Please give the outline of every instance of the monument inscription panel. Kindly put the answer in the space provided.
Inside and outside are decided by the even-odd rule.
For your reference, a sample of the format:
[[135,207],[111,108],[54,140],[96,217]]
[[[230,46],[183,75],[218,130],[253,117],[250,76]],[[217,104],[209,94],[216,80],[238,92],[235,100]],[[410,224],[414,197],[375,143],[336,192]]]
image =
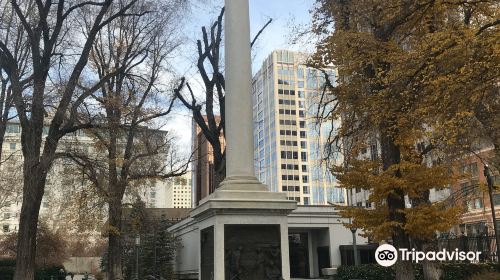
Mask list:
[[225,280],[253,280],[257,279],[270,280],[282,280],[281,261],[280,230],[280,225],[225,225]]

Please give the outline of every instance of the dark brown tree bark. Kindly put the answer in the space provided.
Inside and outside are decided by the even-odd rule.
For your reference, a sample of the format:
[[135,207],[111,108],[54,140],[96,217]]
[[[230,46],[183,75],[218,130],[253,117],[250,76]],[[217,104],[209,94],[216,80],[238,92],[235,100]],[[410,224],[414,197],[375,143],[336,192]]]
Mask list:
[[[59,140],[66,134],[87,126],[79,122],[78,109],[82,103],[95,89],[90,89],[77,96],[76,89],[85,66],[97,32],[116,18],[122,16],[138,0],[132,0],[121,5],[118,13],[108,14],[108,9],[115,1],[107,0],[102,2],[82,1],[73,1],[69,3],[62,0],[57,2],[49,1],[28,1],[24,2],[10,1],[9,10],[15,16],[11,18],[13,30],[11,41],[5,41],[3,35],[0,39],[0,66],[8,77],[13,100],[22,129],[21,140],[24,163],[23,203],[20,218],[16,268],[15,280],[33,280],[35,264],[37,221],[47,175],[52,165]],[[51,85],[48,79],[51,70],[57,59],[67,54],[68,38],[70,25],[66,23],[71,19],[77,9],[88,17],[86,22],[92,30],[84,40],[73,65],[66,65],[69,75],[65,81],[60,81],[65,86]],[[27,44],[28,50],[24,56],[18,56],[19,42]],[[59,92],[50,107],[46,104],[52,89]],[[48,135],[44,139],[42,130],[49,123]],[[47,112],[52,114],[47,119]],[[46,88],[50,85],[51,91]]]
[[123,279],[122,252],[122,239],[121,235],[122,221],[122,205],[121,196],[117,195],[109,201],[109,217],[108,234],[107,232],[108,240],[108,258],[107,279]]
[[[383,125],[379,128],[381,148],[381,154],[383,169],[386,170],[393,165],[401,163],[401,153],[399,148],[394,141],[393,134],[388,131],[387,127],[391,125]],[[402,211],[406,208],[405,203],[405,195],[403,190],[397,186],[394,186],[393,192],[387,197],[387,205],[389,209],[389,219],[402,225],[406,224],[406,219],[404,214]],[[410,244],[408,236],[402,227],[398,226],[393,229],[392,237],[393,245],[397,248],[410,248]],[[411,262],[405,261],[398,261],[396,268],[396,279],[401,280],[413,280],[414,278],[413,270]],[[398,170],[395,175],[396,177],[401,176]]]
[[34,172],[30,168],[35,168],[26,158],[24,167],[25,173],[25,178],[24,189],[33,187],[37,188],[31,192],[23,191],[23,193],[30,193],[30,195],[23,195],[23,204],[22,204],[18,234],[16,264],[16,279],[34,279],[34,268],[36,253],[36,241],[38,217],[41,201],[38,197],[42,197],[45,184],[45,178],[42,176],[33,176],[33,174],[38,174],[43,173],[38,170]]

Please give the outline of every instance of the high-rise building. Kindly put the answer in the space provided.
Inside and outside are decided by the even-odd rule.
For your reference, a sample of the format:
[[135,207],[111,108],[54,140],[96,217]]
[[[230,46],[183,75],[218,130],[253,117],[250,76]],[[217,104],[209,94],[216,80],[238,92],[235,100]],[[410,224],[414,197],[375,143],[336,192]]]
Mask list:
[[[315,119],[318,99],[326,79],[321,71],[305,66],[306,54],[283,50],[276,50],[271,53],[253,79],[254,142],[254,152],[256,176],[273,191],[286,192],[289,200],[294,200],[304,205],[325,205],[330,202],[339,203],[344,203],[344,191],[338,187],[336,180],[322,160],[323,156],[323,147],[332,127],[326,124],[319,126]],[[335,81],[336,71],[333,67],[324,70],[329,76],[331,80]],[[341,160],[339,155],[334,155],[334,160]]]
[[184,175],[179,177],[173,178],[169,181],[170,189],[166,196],[170,201],[170,205],[166,206],[169,208],[192,208],[192,176],[190,171]]
[[170,178],[166,180],[157,180],[153,181],[150,187],[146,187],[141,194],[141,199],[144,201],[147,208],[191,208],[192,201],[191,203],[192,178],[191,171],[189,171],[182,176]]

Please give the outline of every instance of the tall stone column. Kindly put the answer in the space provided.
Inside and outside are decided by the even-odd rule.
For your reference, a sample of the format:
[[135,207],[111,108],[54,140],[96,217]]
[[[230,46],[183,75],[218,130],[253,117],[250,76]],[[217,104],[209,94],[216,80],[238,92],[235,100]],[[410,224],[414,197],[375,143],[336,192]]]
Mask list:
[[[226,84],[225,116],[226,158],[226,178],[214,192],[200,201],[200,205],[191,211],[192,222],[190,226],[200,231],[213,232],[213,243],[213,247],[208,246],[200,236],[200,242],[189,241],[185,244],[206,244],[208,249],[199,251],[201,258],[205,263],[200,266],[199,280],[227,280],[242,272],[241,279],[256,279],[267,273],[289,280],[288,226],[287,215],[297,207],[295,201],[287,200],[285,193],[269,192],[267,187],[258,181],[254,174],[253,145],[252,79],[251,72],[249,0],[225,0],[225,62]],[[258,264],[266,261],[266,268]],[[263,258],[259,260],[256,256]]]
[[254,172],[253,145],[252,88],[251,61],[250,34],[249,9],[249,4],[248,0],[225,0],[225,62],[226,84],[225,116],[226,158],[226,180],[221,184],[226,188],[234,184],[252,184],[257,182]]

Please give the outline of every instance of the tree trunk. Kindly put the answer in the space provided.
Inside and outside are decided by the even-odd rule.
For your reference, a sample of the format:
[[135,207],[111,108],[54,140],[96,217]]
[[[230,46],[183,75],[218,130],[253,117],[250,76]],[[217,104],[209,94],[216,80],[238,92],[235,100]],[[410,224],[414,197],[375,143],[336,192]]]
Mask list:
[[108,251],[108,280],[120,280],[124,279],[123,277],[122,264],[122,248],[121,231],[122,207],[121,198],[113,198],[109,203],[109,208]]
[[423,271],[423,275],[425,280],[437,280],[441,279],[442,271],[440,267],[439,263],[438,263],[425,260],[422,263]]
[[6,123],[3,123],[3,120],[0,119],[0,167],[2,164],[2,155],[3,149],[2,149],[5,137],[6,129]]
[[411,262],[407,261],[398,261],[396,264],[395,269],[396,275],[395,279],[398,280],[414,280],[413,266]]
[[23,200],[19,223],[17,247],[16,266],[14,277],[14,280],[30,280],[34,279],[35,273],[36,239],[40,205],[42,200],[47,172],[42,170],[39,166],[32,168],[29,163],[34,161],[34,159],[25,159],[24,169]]
[[214,191],[219,187],[226,177],[226,164],[225,155],[223,155],[220,160],[216,158],[218,157],[214,157],[214,175],[213,186],[210,186],[211,190],[210,189],[210,193]]
[[[387,200],[387,205],[389,209],[389,220],[399,223],[401,226],[394,227],[392,235],[393,244],[397,249],[402,248],[410,249],[410,244],[408,236],[402,227],[407,222],[404,214],[402,211],[405,207],[404,191],[398,186],[393,186],[393,192],[388,195]],[[388,122],[382,125],[380,129],[381,157],[382,157],[383,169],[386,170],[393,165],[401,163],[401,157],[400,148],[395,143],[391,132],[386,128],[391,127],[391,122],[389,119]],[[414,280],[414,275],[413,268],[411,262],[404,262],[398,261],[396,268],[396,280]],[[397,171],[394,176],[398,177],[402,175]]]

